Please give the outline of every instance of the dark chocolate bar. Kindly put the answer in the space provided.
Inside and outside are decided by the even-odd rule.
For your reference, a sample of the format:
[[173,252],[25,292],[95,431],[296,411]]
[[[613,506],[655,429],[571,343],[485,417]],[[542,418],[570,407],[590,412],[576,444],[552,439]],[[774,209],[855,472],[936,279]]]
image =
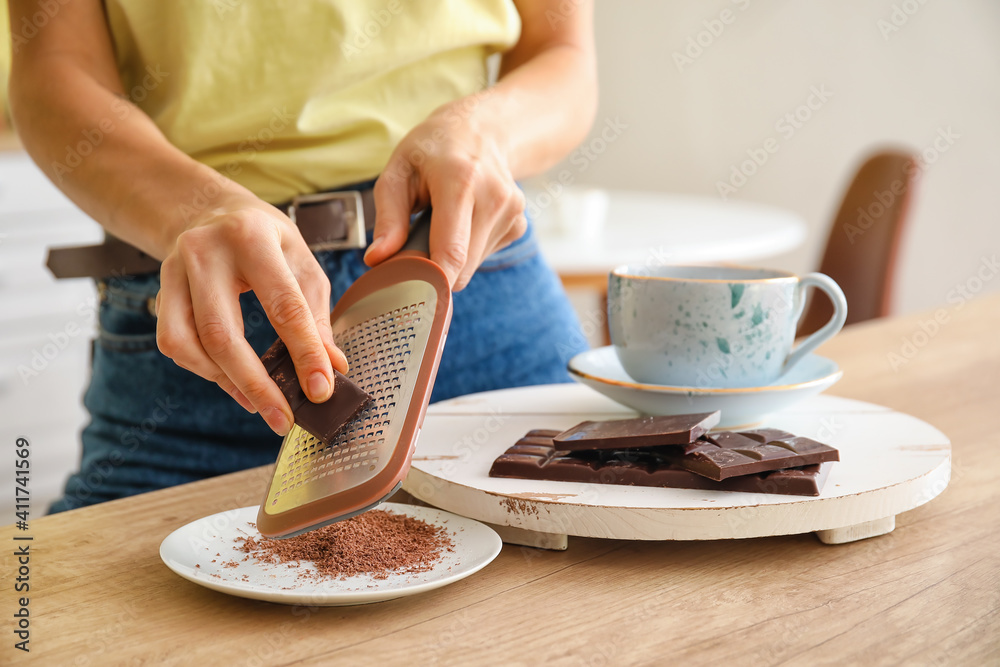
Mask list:
[[283,342],[279,339],[262,355],[261,360],[269,374],[281,390],[293,411],[296,424],[314,436],[326,445],[331,444],[337,434],[361,412],[371,402],[372,397],[357,385],[334,369],[334,390],[330,399],[320,404],[311,402],[306,396],[298,380],[293,362]]
[[[677,461],[681,467],[717,481],[744,475],[840,460],[836,449],[809,438],[793,436],[773,440],[763,443],[742,433],[722,432],[708,434],[697,441],[684,446],[683,455]],[[786,432],[779,432],[775,435],[780,435]]]
[[605,449],[620,449],[691,443],[719,423],[720,411],[706,413],[666,416],[649,416],[631,419],[604,421],[585,421],[555,436],[555,446],[562,450]]
[[557,449],[555,443],[534,431],[536,435],[522,439],[494,461],[489,474],[494,477],[625,485],[814,496],[820,493],[827,477],[829,466],[817,464],[794,468],[751,474],[715,481],[686,469],[677,463],[678,457],[664,453],[662,449],[565,451]]
[[763,428],[744,431],[739,432],[744,436],[755,440],[761,443],[766,443],[775,440],[782,440],[780,439],[795,437],[792,433],[780,429],[770,428]]

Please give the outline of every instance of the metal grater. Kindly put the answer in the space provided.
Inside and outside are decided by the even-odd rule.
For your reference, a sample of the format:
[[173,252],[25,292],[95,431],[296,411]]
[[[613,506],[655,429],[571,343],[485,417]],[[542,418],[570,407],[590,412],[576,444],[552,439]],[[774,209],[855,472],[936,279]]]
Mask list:
[[414,249],[426,246],[426,234],[415,229],[405,251],[363,275],[342,297],[331,315],[335,342],[347,357],[350,368],[347,377],[373,396],[372,402],[327,445],[296,424],[284,439],[265,499],[258,513],[258,530],[267,537],[288,537],[354,516],[374,507],[396,491],[407,471],[430,394],[451,313],[451,292],[442,270]]

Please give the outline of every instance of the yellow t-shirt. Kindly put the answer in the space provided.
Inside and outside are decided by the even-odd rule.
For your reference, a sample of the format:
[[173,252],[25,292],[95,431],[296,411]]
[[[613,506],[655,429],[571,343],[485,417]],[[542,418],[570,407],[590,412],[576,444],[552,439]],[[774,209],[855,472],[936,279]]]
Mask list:
[[275,204],[295,196],[374,178],[404,135],[442,104],[486,87],[486,56],[510,48],[520,36],[520,19],[511,0],[169,0],[105,0],[121,78],[129,97],[149,115],[173,145]]

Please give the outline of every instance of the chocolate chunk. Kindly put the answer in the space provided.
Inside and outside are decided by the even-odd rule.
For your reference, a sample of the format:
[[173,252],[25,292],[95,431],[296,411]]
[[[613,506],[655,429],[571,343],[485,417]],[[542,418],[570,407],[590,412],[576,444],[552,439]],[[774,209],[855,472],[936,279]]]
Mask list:
[[279,339],[262,355],[261,360],[271,377],[281,390],[293,411],[296,424],[311,434],[326,445],[330,444],[342,429],[362,412],[373,398],[345,376],[334,369],[334,392],[330,399],[320,404],[311,402],[306,396],[298,380],[292,360],[283,342]]
[[706,440],[722,448],[731,449],[736,449],[752,447],[767,442],[748,437],[746,434],[724,431],[722,432],[710,433],[702,437],[701,440]]
[[528,432],[525,437],[536,437],[552,438],[559,434],[561,431],[549,429],[535,429]]
[[684,447],[684,454],[676,460],[681,467],[717,481],[738,476],[839,460],[838,450],[808,438],[792,436],[764,443],[740,433],[723,432],[710,434]]
[[605,421],[585,421],[555,436],[556,447],[563,450],[604,449],[616,449],[646,447],[673,444],[686,444],[692,442],[716,425],[720,419],[720,411],[706,413],[666,416],[650,416],[632,419]]
[[761,443],[766,443],[775,440],[779,440],[783,438],[795,437],[794,435],[784,430],[771,428],[764,428],[739,432],[741,435],[755,440]]
[[818,464],[733,477],[720,481],[715,481],[686,469],[677,463],[677,456],[664,453],[665,449],[565,451],[557,449],[553,441],[546,447],[537,444],[538,436],[533,436],[529,444],[522,439],[494,461],[489,474],[494,477],[625,485],[814,496],[820,493],[829,471],[828,466]]

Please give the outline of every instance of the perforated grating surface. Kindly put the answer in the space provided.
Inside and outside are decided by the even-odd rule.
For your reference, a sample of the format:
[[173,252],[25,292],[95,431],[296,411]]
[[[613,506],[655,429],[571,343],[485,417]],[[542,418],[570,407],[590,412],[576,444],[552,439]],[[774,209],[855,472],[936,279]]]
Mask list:
[[378,304],[377,294],[361,301],[334,325],[334,340],[347,357],[350,366],[348,377],[373,396],[373,400],[358,417],[348,424],[328,447],[298,426],[286,437],[268,495],[268,511],[278,512],[359,485],[375,476],[395,448],[412,390],[412,383],[422,359],[434,313],[433,293],[422,293],[419,281],[410,281],[415,283],[410,296],[423,298],[383,312],[372,312]]

